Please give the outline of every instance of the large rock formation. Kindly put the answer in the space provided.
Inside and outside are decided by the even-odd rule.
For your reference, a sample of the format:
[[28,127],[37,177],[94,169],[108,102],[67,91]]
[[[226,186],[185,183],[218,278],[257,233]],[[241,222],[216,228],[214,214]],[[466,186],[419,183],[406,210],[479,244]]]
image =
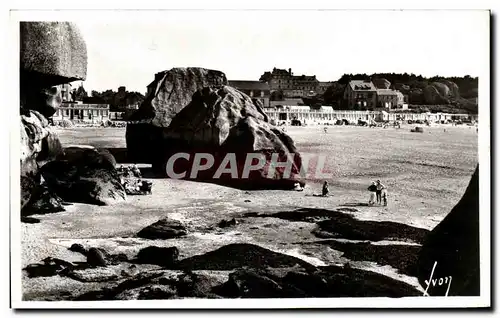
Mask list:
[[[270,188],[291,189],[299,178],[301,163],[301,158],[295,147],[292,138],[270,124],[266,115],[260,107],[256,106],[248,96],[229,86],[225,86],[221,88],[213,88],[207,87],[195,93],[191,102],[174,117],[164,136],[164,143],[156,145],[166,152],[157,158],[163,159],[163,166],[162,171],[166,171],[165,162],[174,154],[183,152],[190,154],[190,158],[186,160],[176,160],[172,170],[177,173],[186,172],[186,178],[226,184],[240,188]],[[212,167],[191,175],[195,155],[201,153],[209,153],[215,158]],[[262,167],[250,172],[248,176],[244,176],[245,163],[256,165],[255,161],[246,161],[250,154],[262,157]],[[284,168],[272,168],[273,155],[279,162],[290,161],[290,173]],[[216,176],[217,169],[226,167],[231,168],[236,165],[236,174],[227,173]]]
[[87,53],[85,43],[78,29],[74,24],[66,22],[20,22],[20,60],[21,70],[29,72],[35,72],[41,75],[48,76],[54,76],[54,82],[49,84],[55,85],[72,81],[85,79],[87,70]]
[[57,106],[62,102],[59,85],[78,79],[84,80],[86,76],[86,62],[87,56],[85,44],[74,24],[63,22],[20,22],[20,81],[21,119],[20,123],[21,141],[20,157],[21,169],[21,209],[30,200],[31,194],[40,182],[37,168],[61,153],[61,146],[57,137],[49,127],[47,118],[53,115]]
[[419,259],[419,282],[429,295],[440,296],[479,296],[480,292],[480,266],[479,261],[480,253],[486,253],[485,249],[480,249],[479,238],[479,173],[477,167],[467,188],[462,198],[446,217],[429,234],[422,248]]
[[21,113],[20,128],[20,144],[21,202],[22,209],[30,199],[32,194],[40,183],[40,179],[37,173],[39,166],[48,160],[55,158],[62,150],[60,142],[49,126],[46,118],[36,111],[28,110],[23,109]]
[[71,202],[77,202],[102,205],[109,205],[126,200],[126,193],[113,163],[115,158],[110,158],[110,154],[104,154],[95,149],[87,149],[82,155],[71,160],[55,160],[48,163],[43,166],[40,171],[48,186],[59,196],[66,201]]
[[190,103],[192,97],[195,92],[205,87],[219,87],[228,83],[225,74],[219,71],[211,70],[200,68],[173,68],[173,69],[156,74],[155,79],[149,86],[152,89],[138,110],[130,116],[127,128],[126,137],[129,156],[132,161],[141,162],[150,162],[158,156],[156,152],[158,143],[162,143],[164,128],[168,127],[173,117],[186,106]]
[[454,82],[444,80],[439,82],[434,82],[427,86],[423,90],[423,94],[425,103],[433,105],[436,104],[449,104],[451,99],[455,99],[460,97],[459,90],[458,86]]

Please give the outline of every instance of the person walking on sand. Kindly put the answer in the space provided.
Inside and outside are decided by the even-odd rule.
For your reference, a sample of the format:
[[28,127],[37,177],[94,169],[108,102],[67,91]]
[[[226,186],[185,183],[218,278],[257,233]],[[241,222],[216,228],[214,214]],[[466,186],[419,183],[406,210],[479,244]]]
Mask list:
[[386,188],[385,187],[381,182],[382,181],[378,180],[376,182],[376,199],[378,204],[381,204],[382,202],[382,190]]
[[329,192],[328,183],[329,182],[325,181],[324,182],[322,190],[322,196],[328,196]]
[[370,192],[369,205],[371,205],[375,204],[376,194],[377,188],[375,180],[368,188],[368,189]]

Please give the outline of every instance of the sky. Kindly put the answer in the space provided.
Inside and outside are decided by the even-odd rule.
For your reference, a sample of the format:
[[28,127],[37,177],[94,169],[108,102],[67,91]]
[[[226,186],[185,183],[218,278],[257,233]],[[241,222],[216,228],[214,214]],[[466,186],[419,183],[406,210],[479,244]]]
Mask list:
[[75,22],[79,27],[87,44],[88,58],[87,78],[83,85],[87,91],[117,90],[118,86],[124,86],[130,91],[145,93],[146,87],[154,78],[155,73],[177,67],[203,67],[223,71],[229,80],[258,80],[264,72],[277,68],[291,69],[295,75],[316,75],[319,81],[335,81],[344,73],[407,72],[428,77],[436,75],[449,76],[479,75],[488,61],[489,16],[486,11],[315,11],[201,11],[141,11],[93,12],[70,16],[66,20]]

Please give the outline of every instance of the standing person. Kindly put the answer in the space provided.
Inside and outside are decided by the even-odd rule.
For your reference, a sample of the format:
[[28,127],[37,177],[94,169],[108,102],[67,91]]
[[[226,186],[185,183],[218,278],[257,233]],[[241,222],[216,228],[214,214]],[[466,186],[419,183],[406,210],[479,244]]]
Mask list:
[[381,194],[384,207],[385,206],[387,206],[388,202],[388,197],[387,188],[383,188]]
[[328,183],[329,182],[325,181],[324,182],[322,190],[322,196],[328,196],[329,192]]
[[368,188],[369,192],[370,191],[369,205],[373,205],[375,203],[376,195],[377,188],[376,183],[374,180]]
[[386,188],[385,187],[381,182],[382,181],[378,180],[376,182],[376,195],[377,203],[380,204],[382,203],[382,190]]

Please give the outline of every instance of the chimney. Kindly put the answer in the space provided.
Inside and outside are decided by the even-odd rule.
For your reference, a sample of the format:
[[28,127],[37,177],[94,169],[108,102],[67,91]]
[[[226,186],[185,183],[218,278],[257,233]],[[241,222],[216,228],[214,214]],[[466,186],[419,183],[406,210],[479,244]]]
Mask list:
[[293,69],[289,68],[289,74],[292,75],[292,70]]

